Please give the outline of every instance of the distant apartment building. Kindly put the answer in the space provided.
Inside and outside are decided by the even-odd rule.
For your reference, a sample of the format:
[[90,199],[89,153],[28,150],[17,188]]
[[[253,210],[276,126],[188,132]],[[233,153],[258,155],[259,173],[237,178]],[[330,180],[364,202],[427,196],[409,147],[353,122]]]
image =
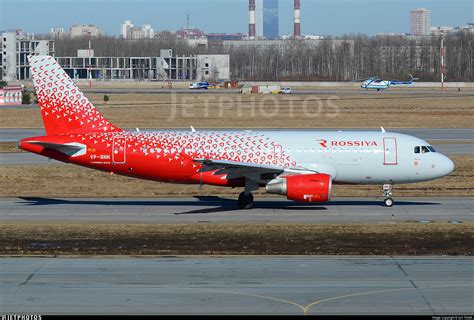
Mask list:
[[263,36],[268,39],[275,39],[279,38],[279,0],[263,0]]
[[121,26],[121,34],[122,38],[131,40],[148,39],[152,39],[156,36],[154,30],[151,25],[147,24],[143,25],[140,27],[134,27],[133,23],[129,20],[126,20]]
[[98,37],[102,35],[103,35],[103,31],[99,28],[96,26],[92,24],[87,24],[89,25],[83,24],[78,25],[74,24],[70,29],[70,37],[73,38],[86,37],[90,35],[92,37]]
[[430,28],[430,34],[437,35],[437,36],[450,34],[454,32],[455,32],[455,28],[451,26],[436,26]]
[[458,31],[462,31],[467,32],[474,33],[474,23],[469,23],[463,26],[458,27],[457,29]]
[[126,20],[121,26],[121,34],[122,38],[127,39],[131,39],[132,35],[132,28],[134,28],[134,27],[133,23],[129,20]]
[[474,33],[474,25],[473,23],[469,23],[469,24],[461,26],[456,27],[450,26],[437,26],[431,27],[431,34],[436,36],[452,34],[462,32],[467,32]]
[[430,11],[424,8],[421,8],[411,11],[411,34],[415,36],[426,36],[430,34],[431,30],[431,20],[430,15],[431,15]]
[[33,35],[29,35],[25,33],[13,32],[5,32],[1,34],[0,69],[0,78],[6,81],[25,80],[30,79],[30,72],[27,57],[32,54],[47,55],[53,56],[55,48],[53,40],[36,40]]
[[55,28],[51,28],[50,32],[48,34],[49,37],[53,39],[63,39],[68,37],[70,35],[66,32],[65,32],[63,27],[53,27]]

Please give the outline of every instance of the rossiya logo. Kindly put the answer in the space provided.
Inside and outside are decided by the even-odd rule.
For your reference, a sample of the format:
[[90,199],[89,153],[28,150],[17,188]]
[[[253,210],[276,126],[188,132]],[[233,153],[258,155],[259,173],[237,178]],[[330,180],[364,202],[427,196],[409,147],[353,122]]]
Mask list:
[[325,148],[327,148],[327,140],[318,140],[320,145]]
[[[350,140],[334,140],[330,142],[330,146],[333,147],[367,147],[378,146],[377,142],[375,141],[370,141]],[[324,148],[328,148],[328,141],[324,139],[320,139],[322,140],[317,140],[322,147]]]

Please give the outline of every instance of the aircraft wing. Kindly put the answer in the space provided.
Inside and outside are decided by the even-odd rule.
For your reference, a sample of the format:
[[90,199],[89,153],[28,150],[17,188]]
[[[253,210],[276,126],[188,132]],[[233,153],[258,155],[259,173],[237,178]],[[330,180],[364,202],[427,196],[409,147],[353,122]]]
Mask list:
[[196,159],[195,162],[199,163],[203,166],[198,172],[205,172],[216,171],[212,174],[216,175],[227,174],[227,179],[235,179],[245,177],[251,177],[255,179],[256,176],[259,176],[258,181],[266,175],[272,178],[279,175],[285,171],[285,168],[281,166],[241,162],[222,160]]
[[320,172],[316,168],[312,169],[301,167],[285,167],[277,165],[272,165],[251,163],[222,160],[200,159],[196,159],[195,162],[199,163],[203,166],[198,172],[208,172],[215,171],[212,175],[219,175],[226,174],[228,179],[248,178],[248,179],[265,183],[282,174],[286,175],[289,174],[307,174]]
[[47,142],[37,141],[29,141],[28,144],[39,145],[48,149],[53,149],[72,157],[83,155],[86,153],[86,146],[82,144],[76,143],[71,143],[63,144]]

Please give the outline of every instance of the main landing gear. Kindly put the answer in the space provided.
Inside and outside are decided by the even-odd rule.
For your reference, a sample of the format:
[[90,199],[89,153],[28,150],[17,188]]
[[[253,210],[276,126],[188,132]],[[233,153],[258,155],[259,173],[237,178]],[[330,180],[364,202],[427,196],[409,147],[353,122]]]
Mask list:
[[258,190],[259,186],[256,182],[252,181],[253,180],[246,179],[245,186],[245,191],[240,194],[238,200],[238,205],[239,209],[245,209],[247,210],[253,208],[254,198],[251,192],[254,191]]
[[394,203],[394,201],[391,197],[392,195],[393,185],[389,184],[385,184],[383,185],[384,197],[385,197],[384,202],[384,206],[387,207],[392,207]]
[[253,196],[251,193],[245,194],[247,193],[243,192],[239,195],[238,204],[239,209],[251,209],[253,206],[254,197]]

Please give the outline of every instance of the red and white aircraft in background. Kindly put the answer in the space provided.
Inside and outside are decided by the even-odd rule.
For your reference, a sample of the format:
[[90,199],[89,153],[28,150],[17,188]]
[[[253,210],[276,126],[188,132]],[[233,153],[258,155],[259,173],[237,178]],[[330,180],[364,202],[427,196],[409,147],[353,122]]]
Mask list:
[[317,203],[329,201],[333,183],[348,184],[384,184],[385,206],[392,206],[391,192],[393,184],[426,181],[447,175],[454,170],[453,162],[421,139],[396,133],[359,131],[355,132],[327,131],[165,131],[139,132],[125,131],[109,122],[92,104],[54,59],[49,56],[31,56],[29,60],[33,79],[47,135],[23,139],[18,143],[21,149],[61,161],[125,176],[170,183],[189,184],[204,184],[227,187],[241,187],[245,190],[239,195],[239,208],[251,208],[253,201],[252,192],[262,187],[269,193],[283,195],[292,200],[303,202]]

